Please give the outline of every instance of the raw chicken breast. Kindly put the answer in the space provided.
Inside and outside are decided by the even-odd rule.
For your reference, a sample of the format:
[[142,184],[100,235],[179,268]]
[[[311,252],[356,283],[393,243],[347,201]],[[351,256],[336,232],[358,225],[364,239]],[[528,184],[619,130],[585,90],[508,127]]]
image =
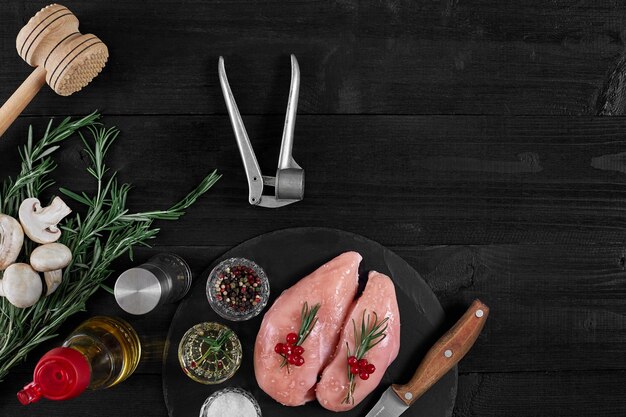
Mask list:
[[[378,386],[387,368],[398,355],[400,343],[400,318],[394,285],[390,278],[383,274],[371,270],[368,276],[368,280],[364,292],[354,304],[349,315],[346,320],[337,349],[332,361],[323,371],[321,379],[316,388],[316,395],[318,400],[323,407],[332,411],[343,411],[350,410],[359,403]],[[379,321],[388,316],[386,335],[384,340],[369,350],[364,357],[368,362],[375,365],[376,369],[367,380],[361,380],[357,374],[354,380],[356,384],[353,396],[354,402],[344,403],[349,387],[347,360],[348,356],[346,342],[349,344],[352,354],[355,349],[355,338],[352,320],[356,323],[357,331],[360,331],[364,309],[370,316],[370,329],[373,324],[374,316],[371,312],[376,312]]]
[[[329,361],[337,345],[341,328],[352,304],[358,287],[358,269],[362,256],[355,252],[347,252],[330,261],[283,292],[265,314],[256,340],[254,354],[254,367],[257,382],[264,391],[281,404],[289,406],[298,406],[315,399],[315,385],[321,371]],[[301,366],[280,367],[283,358],[273,350],[277,343],[285,343],[286,335],[292,332],[297,334],[301,324],[301,310],[306,301],[310,309],[317,303],[322,304],[317,314],[318,321],[302,345],[305,350],[302,356],[306,362]]]

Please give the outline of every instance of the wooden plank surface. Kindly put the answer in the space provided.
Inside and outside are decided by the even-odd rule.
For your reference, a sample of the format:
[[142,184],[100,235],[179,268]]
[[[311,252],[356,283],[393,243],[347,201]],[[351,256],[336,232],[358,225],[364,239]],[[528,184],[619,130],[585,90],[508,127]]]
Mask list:
[[[180,197],[214,167],[224,174],[223,180],[189,212],[186,222],[163,231],[163,240],[172,245],[232,245],[273,229],[305,225],[340,228],[368,236],[387,245],[520,243],[624,243],[626,238],[624,213],[626,173],[626,118],[620,117],[370,116],[299,116],[293,155],[307,171],[305,201],[277,211],[260,209],[246,204],[247,185],[230,124],[226,116],[105,117],[106,124],[119,126],[123,133],[111,153],[111,165],[120,171],[120,178],[136,185],[130,200],[135,210],[166,206]],[[282,117],[244,117],[264,174],[274,175],[283,123]],[[85,169],[85,156],[79,153],[80,141],[74,140],[57,157],[61,167],[56,174],[67,188],[83,191],[93,186],[89,176],[78,175]],[[15,146],[24,142],[27,122],[33,122],[41,135],[47,119],[21,119],[0,143],[6,162],[0,165],[0,176],[12,173],[17,166]]]
[[[569,0],[549,2],[535,0],[419,1],[390,2],[328,1],[186,1],[158,0],[150,3],[122,1],[92,2],[69,0],[63,3],[79,16],[84,31],[99,35],[111,49],[111,63],[94,84],[71,99],[56,96],[47,88],[27,111],[31,114],[61,114],[80,113],[95,106],[115,114],[224,114],[225,110],[217,78],[217,57],[225,54],[232,86],[243,113],[283,113],[286,105],[289,71],[288,53],[299,56],[302,71],[301,114],[571,114],[624,113],[624,98],[619,70],[623,69],[621,33],[626,29],[626,4],[612,0]],[[4,2],[0,14],[2,66],[0,73],[0,97],[7,97],[27,75],[29,68],[14,52],[14,37],[22,26],[43,4],[37,1]]]
[[623,416],[626,403],[623,395],[620,391],[626,382],[626,372],[620,371],[604,372],[600,370],[590,372],[564,372],[560,373],[540,372],[505,374],[477,374],[461,375],[459,379],[459,391],[453,416],[475,416],[488,417],[515,416],[524,417],[547,416],[592,416],[615,417]]
[[[304,1],[248,1],[156,0],[152,2],[67,0],[63,3],[78,14],[83,32],[99,35],[111,49],[111,63],[94,83],[71,98],[58,97],[46,87],[0,142],[0,178],[14,174],[18,164],[16,147],[25,141],[28,123],[41,134],[50,115],[84,114],[98,108],[106,114],[105,123],[119,126],[123,133],[111,153],[110,163],[124,181],[133,182],[132,209],[162,208],[178,199],[214,167],[225,177],[176,224],[164,223],[155,248],[136,251],[136,264],[162,249],[185,256],[198,280],[211,261],[238,243],[262,233],[293,226],[333,227],[360,233],[393,249],[419,271],[440,299],[451,324],[476,296],[491,306],[491,317],[476,346],[460,365],[459,389],[454,416],[590,417],[625,416],[626,350],[626,193],[626,57],[623,38],[626,28],[626,3],[613,0],[534,0]],[[134,377],[114,389],[91,393],[62,404],[45,401],[23,409],[14,394],[28,379],[39,356],[61,338],[39,348],[0,385],[0,416],[167,416],[161,389],[161,354],[176,305],[167,305],[144,317],[131,317],[122,312],[108,293],[101,291],[89,302],[87,311],[71,318],[58,332],[63,336],[82,320],[97,313],[127,317],[142,335],[146,354]],[[251,207],[246,203],[247,185],[217,79],[217,57],[224,54],[231,84],[264,174],[274,174],[289,84],[289,53],[296,53],[303,74],[293,156],[308,172],[305,201],[276,211]],[[0,0],[0,97],[8,97],[30,71],[14,50],[15,34],[44,2]],[[85,157],[75,140],[58,153],[57,182],[76,191],[90,190]],[[118,273],[134,264],[125,258],[114,265]]]

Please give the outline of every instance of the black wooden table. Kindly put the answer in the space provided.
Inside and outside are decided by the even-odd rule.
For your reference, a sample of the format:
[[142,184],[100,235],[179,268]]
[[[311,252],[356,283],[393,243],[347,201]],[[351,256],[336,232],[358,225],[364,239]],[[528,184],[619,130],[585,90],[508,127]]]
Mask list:
[[[47,86],[0,141],[0,176],[16,173],[18,145],[25,141],[28,123],[41,134],[50,116],[82,115],[98,108],[105,114],[104,121],[123,130],[109,160],[122,179],[135,184],[131,204],[134,209],[164,207],[180,197],[214,167],[225,177],[177,223],[164,223],[154,249],[137,251],[137,263],[165,249],[186,257],[196,275],[231,246],[262,233],[292,226],[329,226],[362,234],[395,250],[425,277],[452,320],[477,296],[492,307],[492,316],[475,347],[461,364],[455,416],[624,416],[626,412],[626,117],[625,3],[614,0],[433,0],[365,2],[353,1],[83,1],[71,0],[64,3],[79,16],[84,33],[96,33],[110,46],[110,63],[93,84],[71,98],[58,97]],[[161,352],[175,306],[169,305],[141,318],[125,316],[107,292],[95,294],[86,312],[75,316],[60,329],[63,335],[84,318],[98,313],[128,318],[147,339],[147,356],[134,376],[119,386],[62,403],[43,401],[25,408],[17,404],[15,393],[29,378],[38,355],[59,341],[48,343],[0,384],[0,416],[166,416],[161,383]],[[217,59],[225,55],[230,81],[263,170],[271,173],[276,164],[289,83],[289,53],[297,55],[303,74],[293,156],[308,171],[305,201],[276,211],[251,207],[246,201],[247,185],[218,82]],[[43,2],[2,0],[0,4],[0,98],[8,97],[30,70],[15,52],[15,35]],[[88,179],[82,175],[86,162],[77,145],[65,147],[58,156],[57,182],[73,189],[89,189]],[[118,272],[132,264],[125,259],[116,265]]]

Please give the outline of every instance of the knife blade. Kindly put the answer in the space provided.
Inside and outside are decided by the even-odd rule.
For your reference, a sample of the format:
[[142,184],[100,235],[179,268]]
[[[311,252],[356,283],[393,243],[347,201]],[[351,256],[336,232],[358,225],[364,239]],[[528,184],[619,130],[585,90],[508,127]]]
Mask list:
[[484,326],[490,309],[479,300],[474,300],[466,312],[452,328],[437,341],[424,357],[410,381],[403,385],[394,384],[385,390],[380,399],[365,417],[397,417],[404,413],[408,408],[462,359],[474,344]]

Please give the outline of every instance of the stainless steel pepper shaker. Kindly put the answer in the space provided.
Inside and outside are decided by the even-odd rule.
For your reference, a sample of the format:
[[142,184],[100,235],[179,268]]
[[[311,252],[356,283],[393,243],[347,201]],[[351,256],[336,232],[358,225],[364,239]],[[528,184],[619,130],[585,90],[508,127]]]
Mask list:
[[185,296],[192,284],[192,276],[189,266],[181,257],[170,253],[162,253],[154,256],[145,263],[137,267],[129,269],[121,274],[116,281],[114,289],[114,296],[119,306],[125,311],[131,314],[140,315],[148,313],[161,304],[177,302]]

